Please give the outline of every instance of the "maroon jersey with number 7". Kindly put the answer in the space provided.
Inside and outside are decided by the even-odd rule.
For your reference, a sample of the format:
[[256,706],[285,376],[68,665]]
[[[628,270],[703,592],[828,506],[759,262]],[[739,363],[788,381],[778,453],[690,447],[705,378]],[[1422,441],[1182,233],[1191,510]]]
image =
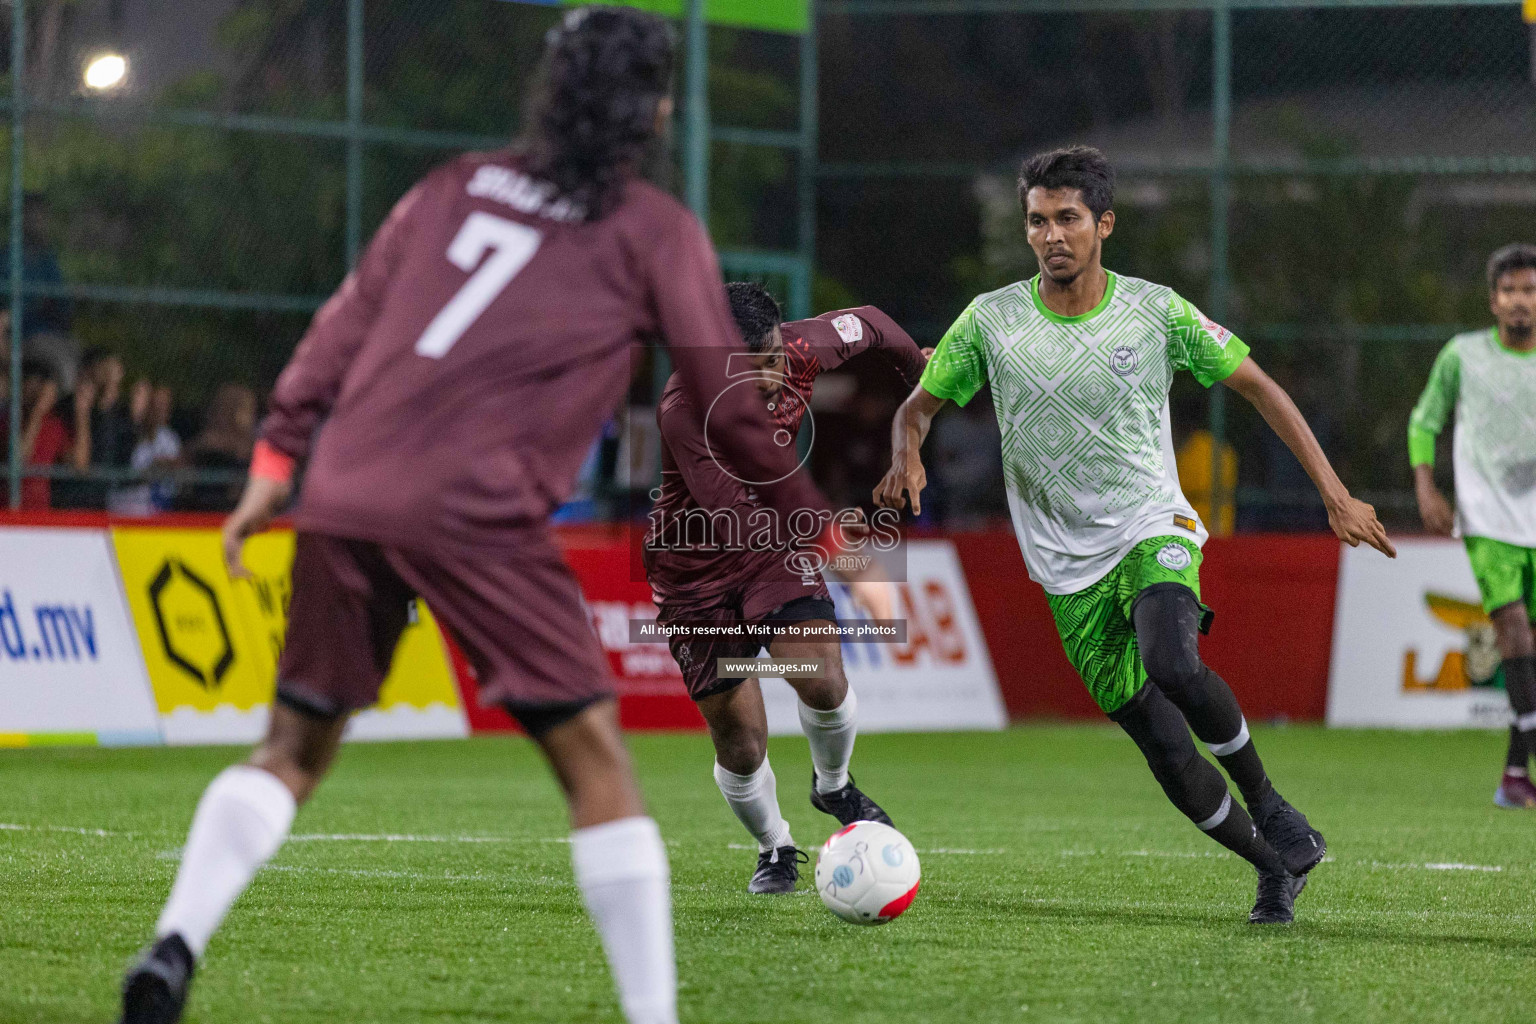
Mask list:
[[588,222],[522,170],[515,154],[504,152],[463,156],[432,172],[399,202],[337,294],[320,310],[277,384],[261,436],[269,446],[309,465],[295,519],[300,529],[412,548],[472,548],[514,541],[568,499],[584,455],[628,389],[633,345],[663,340],[697,408],[711,409],[711,423],[732,461],[762,479],[784,478],[761,495],[783,514],[826,506],[806,474],[792,471],[795,453],[775,445],[767,411],[743,389],[728,389],[728,356],[746,352],[727,306],[716,258],[699,222],[671,196],[640,180],[628,184],[622,204],[599,221]]

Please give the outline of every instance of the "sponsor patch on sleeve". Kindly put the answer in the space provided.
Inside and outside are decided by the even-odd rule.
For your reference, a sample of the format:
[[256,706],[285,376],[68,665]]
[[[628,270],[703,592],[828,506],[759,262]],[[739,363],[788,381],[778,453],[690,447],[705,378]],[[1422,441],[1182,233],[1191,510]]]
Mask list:
[[1203,313],[1197,313],[1199,321],[1218,346],[1224,350],[1232,336],[1232,332],[1216,323]]
[[855,314],[842,314],[831,321],[832,325],[845,344],[853,344],[862,340],[864,333],[863,321]]
[[1198,523],[1194,518],[1176,513],[1173,517],[1173,522],[1176,527],[1183,529],[1192,533],[1198,533]]

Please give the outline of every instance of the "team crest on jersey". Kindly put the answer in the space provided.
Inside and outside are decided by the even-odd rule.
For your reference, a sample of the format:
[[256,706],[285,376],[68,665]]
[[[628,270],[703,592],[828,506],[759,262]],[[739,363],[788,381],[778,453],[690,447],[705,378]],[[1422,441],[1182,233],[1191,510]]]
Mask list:
[[1126,378],[1137,371],[1139,364],[1139,358],[1136,350],[1129,346],[1122,345],[1114,349],[1110,357],[1111,367],[1115,373]]
[[850,345],[862,340],[864,331],[863,324],[860,318],[853,314],[844,314],[833,319],[831,323],[844,343]]
[[1204,314],[1197,312],[1199,322],[1212,337],[1218,346],[1224,350],[1232,336],[1230,331],[1216,323]]
[[1192,563],[1192,556],[1187,547],[1180,543],[1170,542],[1160,549],[1155,556],[1158,563],[1171,571],[1179,572],[1189,568]]

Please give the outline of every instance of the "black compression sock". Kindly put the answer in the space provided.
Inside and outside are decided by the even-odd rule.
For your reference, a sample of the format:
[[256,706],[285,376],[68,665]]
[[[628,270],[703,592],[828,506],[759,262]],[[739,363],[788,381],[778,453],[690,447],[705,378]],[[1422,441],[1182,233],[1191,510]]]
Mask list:
[[1266,874],[1285,874],[1286,870],[1278,854],[1258,831],[1250,816],[1236,801],[1232,801],[1229,796],[1224,804],[1227,809],[1224,817],[1214,826],[1204,829],[1215,841],[1251,863],[1260,871]]
[[1255,865],[1261,871],[1274,873],[1286,870],[1275,851],[1257,831],[1248,813],[1232,798],[1219,770],[1197,752],[1182,715],[1154,683],[1148,683],[1131,701],[1110,716],[1139,746],[1155,777],[1175,807],[1219,843]]
[[1509,742],[1506,763],[1506,770],[1515,770],[1523,774],[1527,771],[1528,753],[1524,738],[1515,725],[1511,725],[1509,731]]
[[1515,714],[1517,727],[1527,752],[1536,750],[1536,655],[1524,655],[1503,660],[1506,689],[1511,706]]
[[1250,811],[1256,811],[1273,789],[1248,733],[1247,724],[1230,686],[1199,659],[1198,645],[1202,609],[1191,590],[1179,585],[1158,585],[1141,592],[1132,611],[1139,653],[1151,679],[1179,710],[1197,737],[1212,751],[1240,791]]
[[[1218,760],[1238,787],[1250,812],[1255,812],[1274,790],[1251,739],[1248,739],[1239,749],[1230,754],[1217,754]],[[1246,736],[1246,722],[1242,734]]]

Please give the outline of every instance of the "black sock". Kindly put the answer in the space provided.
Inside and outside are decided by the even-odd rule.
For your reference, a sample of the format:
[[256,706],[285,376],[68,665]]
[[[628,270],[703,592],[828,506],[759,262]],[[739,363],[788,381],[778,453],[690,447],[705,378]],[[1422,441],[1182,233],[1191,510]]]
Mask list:
[[1536,750],[1536,655],[1523,655],[1503,660],[1503,665],[1506,689],[1510,703],[1516,717],[1516,724],[1526,751]]
[[1236,802],[1232,800],[1228,813],[1220,823],[1206,831],[1211,838],[1249,862],[1262,872],[1268,874],[1285,874],[1286,870],[1278,854],[1257,829],[1248,813]]
[[1198,649],[1199,625],[1203,612],[1193,593],[1183,585],[1169,584],[1150,587],[1139,595],[1131,611],[1141,657],[1150,677],[1182,713],[1197,737],[1211,749],[1240,791],[1250,811],[1255,813],[1273,789],[1248,733],[1246,722],[1231,687],[1200,660]]
[[1220,844],[1267,873],[1279,873],[1285,870],[1276,852],[1258,832],[1247,812],[1231,797],[1221,773],[1197,752],[1183,716],[1154,683],[1149,682],[1131,701],[1111,716],[1139,746],[1155,777],[1175,807]]
[[[1274,790],[1252,740],[1248,739],[1238,750],[1230,754],[1217,755],[1218,760],[1238,787],[1248,808],[1255,813]],[[1212,677],[1225,688],[1226,684],[1211,672]]]
[[155,954],[176,963],[186,974],[190,975],[195,967],[196,959],[186,942],[179,933],[173,933],[162,938],[158,939],[154,946]]
[[1516,770],[1521,773],[1525,773],[1527,769],[1528,754],[1524,738],[1515,725],[1511,725],[1509,731],[1509,742],[1506,763],[1506,770]]

